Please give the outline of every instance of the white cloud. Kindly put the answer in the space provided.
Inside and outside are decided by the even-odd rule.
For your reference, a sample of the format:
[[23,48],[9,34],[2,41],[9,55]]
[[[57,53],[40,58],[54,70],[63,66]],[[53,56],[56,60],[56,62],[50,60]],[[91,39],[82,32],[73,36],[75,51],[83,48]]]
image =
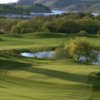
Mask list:
[[16,2],[19,0],[0,0],[1,5],[2,4],[4,3],[8,3],[13,2],[11,3]]

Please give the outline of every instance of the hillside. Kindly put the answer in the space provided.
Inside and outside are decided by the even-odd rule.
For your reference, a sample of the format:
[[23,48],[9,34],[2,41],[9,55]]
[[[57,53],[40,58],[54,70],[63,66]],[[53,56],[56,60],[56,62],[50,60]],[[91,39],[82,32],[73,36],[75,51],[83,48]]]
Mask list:
[[81,10],[79,11],[87,10],[91,10],[95,11],[96,10],[100,10],[100,7],[99,6],[95,7],[97,4],[100,4],[100,0],[19,0],[18,3],[18,4],[29,5],[33,4],[38,3],[45,5],[53,9],[57,8],[56,9],[72,10]]
[[12,5],[6,4],[8,5],[4,4],[0,4],[0,14],[8,14],[6,13],[13,14],[28,14],[32,12],[38,13],[51,12],[51,10],[47,7],[43,5],[39,4],[35,4],[26,6],[15,4],[10,4]]
[[25,6],[25,10],[27,10],[29,12],[42,13],[47,13],[52,11],[47,7],[41,4],[32,4],[34,5]]

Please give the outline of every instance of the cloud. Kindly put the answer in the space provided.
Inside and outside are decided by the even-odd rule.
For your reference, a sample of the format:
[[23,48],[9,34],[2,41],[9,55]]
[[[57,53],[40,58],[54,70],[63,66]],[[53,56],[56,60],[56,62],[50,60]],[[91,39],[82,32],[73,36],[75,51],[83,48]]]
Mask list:
[[11,3],[19,1],[17,0],[0,0],[0,2],[1,4],[6,3]]

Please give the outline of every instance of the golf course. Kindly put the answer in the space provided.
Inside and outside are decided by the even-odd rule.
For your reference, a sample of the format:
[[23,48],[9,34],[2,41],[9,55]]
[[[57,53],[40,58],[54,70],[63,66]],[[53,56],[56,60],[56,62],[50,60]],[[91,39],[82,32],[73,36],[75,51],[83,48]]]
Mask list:
[[[68,44],[70,38],[74,38],[74,36],[65,36],[64,34],[48,33],[44,33],[43,32],[39,33],[18,34],[14,34],[6,35],[8,34],[0,35],[0,100],[100,100],[100,65],[83,64],[75,61],[74,60],[69,58],[63,59],[42,59],[31,57],[24,57],[20,55],[20,53],[25,52],[34,52],[52,50],[57,47],[58,47],[63,44]],[[90,36],[86,37],[86,39],[96,46],[100,47],[100,36]]]

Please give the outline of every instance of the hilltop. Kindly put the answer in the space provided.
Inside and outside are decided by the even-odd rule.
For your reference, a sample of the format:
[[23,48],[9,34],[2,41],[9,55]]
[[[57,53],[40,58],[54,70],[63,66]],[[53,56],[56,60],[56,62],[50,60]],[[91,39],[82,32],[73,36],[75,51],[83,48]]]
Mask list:
[[18,4],[27,5],[36,4],[37,3],[45,5],[51,8],[52,9],[59,9],[70,10],[74,10],[83,11],[86,10],[93,11],[97,10],[95,11],[99,10],[98,11],[100,10],[100,5],[99,7],[100,3],[100,0],[19,0],[18,3]]

